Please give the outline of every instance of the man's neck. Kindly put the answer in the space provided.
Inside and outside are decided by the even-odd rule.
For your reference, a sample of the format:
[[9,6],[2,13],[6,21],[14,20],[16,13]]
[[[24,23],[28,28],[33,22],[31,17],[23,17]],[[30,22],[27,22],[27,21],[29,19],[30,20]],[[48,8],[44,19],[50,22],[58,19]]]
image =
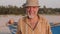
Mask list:
[[36,16],[38,15],[34,16],[34,18],[29,18],[29,21],[32,22],[36,22],[38,20],[38,16]]
[[34,19],[38,17],[38,15],[36,15],[32,18],[31,18],[28,16],[29,19]]

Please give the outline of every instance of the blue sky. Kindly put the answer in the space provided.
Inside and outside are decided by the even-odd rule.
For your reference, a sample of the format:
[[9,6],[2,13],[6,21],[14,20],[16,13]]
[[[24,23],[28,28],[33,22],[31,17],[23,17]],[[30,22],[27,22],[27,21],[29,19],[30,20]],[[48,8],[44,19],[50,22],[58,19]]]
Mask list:
[[[44,5],[48,8],[48,7],[55,8],[60,8],[60,0],[39,0],[39,3],[42,8]],[[6,6],[11,5],[15,6],[13,5],[15,5],[19,7],[19,6],[24,5],[22,4],[26,2],[26,0],[0,0],[0,5]]]

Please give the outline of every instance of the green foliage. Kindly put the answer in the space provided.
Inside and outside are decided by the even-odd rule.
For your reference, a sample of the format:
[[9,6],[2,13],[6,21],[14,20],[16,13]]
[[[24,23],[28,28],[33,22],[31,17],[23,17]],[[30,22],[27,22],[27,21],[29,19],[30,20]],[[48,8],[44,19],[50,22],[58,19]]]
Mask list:
[[[0,6],[0,16],[2,14],[3,15],[12,14],[19,15],[20,14],[25,15],[26,13],[26,12],[25,8],[23,8],[15,6],[10,6],[10,5],[6,7],[4,6]],[[60,8],[53,8],[55,9],[51,8],[46,8],[44,5],[44,8],[40,8],[38,13],[41,14],[60,14]]]

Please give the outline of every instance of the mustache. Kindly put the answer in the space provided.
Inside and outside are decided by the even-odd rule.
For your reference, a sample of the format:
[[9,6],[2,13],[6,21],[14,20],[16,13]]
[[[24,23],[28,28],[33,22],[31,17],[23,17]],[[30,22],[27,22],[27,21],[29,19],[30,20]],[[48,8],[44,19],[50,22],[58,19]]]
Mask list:
[[27,12],[30,13],[35,13],[35,10],[34,12],[32,11]]

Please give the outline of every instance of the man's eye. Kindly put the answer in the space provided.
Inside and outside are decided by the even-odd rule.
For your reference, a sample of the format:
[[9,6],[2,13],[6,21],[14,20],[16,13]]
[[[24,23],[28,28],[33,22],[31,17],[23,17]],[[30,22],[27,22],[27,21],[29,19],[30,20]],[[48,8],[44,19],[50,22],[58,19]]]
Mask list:
[[35,8],[34,6],[33,8]]

